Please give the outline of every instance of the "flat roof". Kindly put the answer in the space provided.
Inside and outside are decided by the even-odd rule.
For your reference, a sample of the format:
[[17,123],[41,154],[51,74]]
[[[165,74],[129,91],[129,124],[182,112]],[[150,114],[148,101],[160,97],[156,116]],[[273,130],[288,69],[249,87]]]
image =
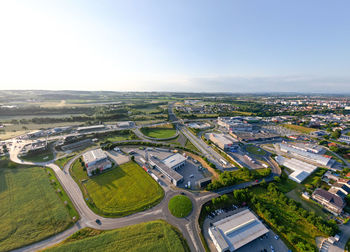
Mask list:
[[180,164],[186,160],[186,158],[182,155],[178,153],[177,153],[175,154],[174,154],[166,158],[162,161],[167,167],[172,168]]
[[92,162],[101,160],[107,158],[107,155],[100,149],[95,149],[97,150],[93,150],[86,152],[87,153],[83,154],[83,158],[85,163],[88,164]]
[[162,162],[156,158],[152,156],[150,157],[150,161],[154,163],[158,168],[159,169],[160,169],[162,173],[166,173],[166,175],[172,179],[176,180],[174,181],[179,181],[183,179],[183,176],[178,173],[174,170],[170,168]]
[[265,234],[269,231],[262,223],[250,210],[246,209],[238,213],[226,218],[216,222],[210,228],[214,236],[218,243],[224,243],[220,240],[223,238],[229,245],[231,251],[235,250],[243,246],[252,241]]
[[94,126],[79,127],[76,129],[79,131],[87,130],[100,129],[105,128],[105,125],[92,125]]

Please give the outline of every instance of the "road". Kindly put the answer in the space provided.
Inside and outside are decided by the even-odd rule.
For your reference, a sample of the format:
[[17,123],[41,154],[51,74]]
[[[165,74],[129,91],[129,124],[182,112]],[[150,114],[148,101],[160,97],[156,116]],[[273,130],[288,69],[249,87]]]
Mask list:
[[[51,168],[55,173],[58,179],[80,215],[80,218],[74,226],[65,231],[42,241],[20,248],[14,251],[34,251],[49,247],[62,241],[80,229],[85,227],[89,227],[102,230],[107,230],[119,228],[131,225],[154,220],[161,219],[165,220],[172,225],[178,228],[182,233],[192,251],[205,251],[199,235],[200,231],[198,220],[202,205],[213,198],[223,194],[232,192],[234,190],[244,188],[256,184],[255,182],[249,182],[225,188],[216,192],[200,192],[194,193],[179,189],[174,189],[170,186],[164,187],[165,195],[162,201],[156,206],[148,210],[120,218],[105,218],[98,215],[91,210],[86,203],[82,193],[78,185],[73,179],[70,174],[69,168],[74,161],[79,157],[79,155],[70,160],[62,170],[55,164],[51,161],[40,163],[23,161],[17,157],[24,144],[28,143],[28,141],[22,141],[18,143],[14,140],[10,150],[10,159],[14,162],[27,165],[45,166]],[[168,202],[173,196],[181,193],[185,193],[191,200],[193,205],[193,211],[188,217],[181,219],[175,217],[168,211]],[[193,144],[205,154],[214,159],[219,158],[214,156],[219,154],[211,152],[212,148],[205,144],[201,144],[195,136],[184,127],[180,127],[185,136],[193,140]],[[274,167],[272,160],[267,160],[273,168],[273,172],[265,181],[271,181],[274,175],[280,174],[279,167]],[[96,224],[96,219],[101,220],[101,225]],[[135,140],[136,143],[141,140]]]
[[[67,193],[78,212],[80,217],[79,221],[71,228],[59,234],[53,236],[48,239],[39,242],[16,250],[17,251],[33,251],[45,248],[51,246],[60,242],[75,232],[82,228],[87,227],[104,230],[114,229],[149,221],[160,219],[165,220],[180,230],[187,241],[191,251],[204,251],[197,229],[197,214],[199,217],[199,212],[204,199],[208,200],[219,195],[216,193],[206,193],[204,198],[195,198],[199,196],[183,190],[174,190],[169,187],[165,192],[165,197],[158,205],[146,211],[119,218],[104,218],[94,213],[87,205],[80,189],[69,173],[69,166],[80,156],[77,156],[69,161],[62,171],[58,166],[51,162],[47,162],[39,163],[23,161],[18,158],[19,148],[15,145],[11,147],[10,155],[10,159],[14,162],[27,165],[45,166],[50,168],[54,171],[62,186]],[[183,219],[179,219],[171,215],[168,209],[168,202],[173,196],[181,193],[184,192],[191,200],[193,204],[193,211],[189,216]],[[94,221],[97,219],[101,220],[101,226]]]

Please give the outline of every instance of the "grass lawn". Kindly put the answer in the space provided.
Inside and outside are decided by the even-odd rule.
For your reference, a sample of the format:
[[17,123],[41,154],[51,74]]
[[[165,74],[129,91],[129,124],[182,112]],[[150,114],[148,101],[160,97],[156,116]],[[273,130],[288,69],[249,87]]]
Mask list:
[[185,146],[185,148],[189,149],[195,152],[200,153],[200,151],[188,140],[187,139]]
[[103,142],[109,141],[112,142],[128,140],[135,140],[140,139],[131,131],[124,133],[123,131],[119,132],[118,131],[111,133],[101,138],[100,141]]
[[183,218],[187,216],[191,213],[192,209],[192,203],[190,199],[186,196],[182,195],[177,195],[170,199],[168,206],[169,210],[170,210],[171,214],[178,218]]
[[290,124],[282,124],[283,127],[293,130],[306,134],[308,134],[314,131],[316,131],[316,129],[312,128],[310,128],[302,126]]
[[267,153],[264,150],[256,146],[252,145],[246,145],[245,147],[246,151],[247,151],[252,154],[255,155],[264,155]]
[[55,162],[54,163],[62,169],[64,168],[64,166],[76,155],[72,154],[74,155],[69,155],[59,159],[55,160]]
[[185,240],[180,232],[172,226],[164,221],[158,220],[159,221],[154,221],[130,226],[108,231],[101,231],[88,228],[83,229],[74,234],[66,240],[59,244],[51,248],[46,250],[51,252],[60,251],[92,251],[96,252],[115,251],[150,251],[164,252],[168,251],[179,252],[190,252],[189,248]]
[[0,227],[0,251],[8,251],[41,240],[66,229],[72,224],[72,220],[68,210],[55,191],[54,187],[50,183],[50,179],[44,168],[17,165],[1,159],[0,164],[0,214],[1,218]]
[[26,161],[35,162],[46,162],[51,160],[54,159],[54,156],[51,150],[48,147],[48,149],[42,152],[35,154],[37,153],[29,154],[31,155],[21,156],[20,158]]
[[159,203],[162,199],[164,195],[164,191],[157,182],[148,175],[139,165],[132,161],[124,164],[98,175],[88,178],[86,171],[83,170],[78,159],[72,164],[72,173],[75,179],[78,180],[84,194],[84,198],[90,198],[87,202],[91,209],[98,214],[108,217],[119,217],[129,215],[133,213],[145,210]]
[[140,129],[140,131],[146,136],[153,138],[158,138],[160,139],[165,138],[169,138],[175,136],[176,132],[176,129],[172,127],[173,128],[167,127],[145,127]]

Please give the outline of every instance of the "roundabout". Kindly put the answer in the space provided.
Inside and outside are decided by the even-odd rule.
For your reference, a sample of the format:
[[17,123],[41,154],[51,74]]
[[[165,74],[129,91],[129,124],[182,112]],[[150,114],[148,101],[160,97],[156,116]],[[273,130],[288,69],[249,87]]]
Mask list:
[[189,197],[182,195],[177,195],[173,197],[172,197],[169,202],[168,205],[169,210],[172,215],[178,218],[183,218],[188,216],[192,211],[193,207],[191,199]]

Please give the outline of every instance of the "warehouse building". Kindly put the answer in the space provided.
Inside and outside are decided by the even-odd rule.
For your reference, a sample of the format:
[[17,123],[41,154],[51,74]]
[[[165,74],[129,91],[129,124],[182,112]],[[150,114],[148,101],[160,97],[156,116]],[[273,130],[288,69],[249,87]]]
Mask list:
[[172,183],[176,186],[183,180],[183,176],[177,172],[176,173],[176,169],[177,169],[184,166],[186,162],[186,158],[180,154],[176,153],[162,160],[161,160],[154,156],[150,155],[149,162],[149,163],[152,167],[156,168],[165,176],[169,179],[171,183]]
[[216,222],[210,227],[208,231],[211,238],[218,252],[230,251],[234,251],[256,239],[269,232],[269,231],[262,223],[250,210],[246,209],[238,213],[226,218]]
[[253,126],[250,124],[241,122],[244,120],[240,117],[218,117],[218,125],[225,128],[230,131],[237,132],[250,132],[253,130]]
[[105,125],[92,125],[94,126],[79,127],[77,128],[77,132],[80,133],[84,133],[96,131],[105,130]]
[[88,176],[94,175],[93,174],[93,172],[97,170],[102,171],[112,167],[112,163],[109,160],[106,154],[100,149],[95,149],[97,150],[92,150],[87,152],[83,154],[83,161],[84,161]]
[[213,142],[216,145],[223,150],[225,150],[229,148],[235,143],[237,143],[237,141],[235,141],[231,138],[228,137],[223,134],[211,133],[209,133],[208,136],[209,140]]
[[306,160],[312,162],[319,164],[319,165],[331,167],[334,163],[334,159],[333,161],[330,157],[321,156],[323,155],[316,154],[313,152],[302,150],[298,148],[295,148],[294,146],[281,143],[279,146],[281,151]]
[[282,156],[277,156],[275,159],[279,164],[284,166],[294,171],[288,175],[290,179],[297,182],[298,183],[300,183],[308,177],[311,173],[317,169],[317,166],[310,164],[294,158],[290,159],[286,158]]

